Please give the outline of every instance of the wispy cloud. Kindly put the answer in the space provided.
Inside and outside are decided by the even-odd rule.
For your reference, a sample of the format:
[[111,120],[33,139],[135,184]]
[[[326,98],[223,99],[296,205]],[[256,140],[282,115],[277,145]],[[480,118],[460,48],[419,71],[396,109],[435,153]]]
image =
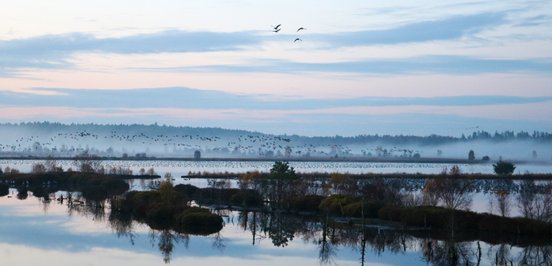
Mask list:
[[467,74],[494,73],[521,72],[526,72],[549,73],[552,68],[552,60],[548,59],[532,60],[492,59],[458,56],[423,56],[419,57],[398,59],[371,59],[360,61],[332,62],[328,63],[312,63],[296,62],[281,60],[258,60],[247,65],[216,65],[195,67],[169,68],[146,68],[142,70],[155,71],[167,71],[230,72],[244,73],[245,72],[274,72],[283,73],[318,72],[329,72],[334,73],[339,72],[369,74],[401,74],[424,73]]
[[392,44],[422,42],[442,40],[451,40],[474,34],[484,29],[501,24],[504,20],[504,14],[498,13],[484,13],[474,15],[456,16],[438,20],[417,22],[389,29],[381,30],[371,30],[333,34],[331,35],[321,34],[309,36],[314,39],[328,44],[334,47]]
[[[88,33],[74,33],[38,36],[24,39],[0,40],[0,73],[19,68],[48,68],[69,67],[68,57],[78,53],[106,53],[129,54],[174,53],[225,51],[236,51],[258,46],[267,42],[287,42],[296,35],[272,34],[255,31],[221,32],[194,32],[178,30],[172,30],[161,32],[120,37],[100,38]],[[439,20],[426,21],[418,22],[382,30],[373,30],[320,34],[306,34],[306,38],[319,44],[325,49],[339,47],[410,43],[457,39],[480,31],[486,28],[498,25],[503,21],[503,14],[497,13],[484,13],[475,15],[450,17]],[[347,65],[334,64],[328,67],[335,68],[344,67],[344,69],[362,67],[357,64]],[[317,66],[323,68],[329,66]]]
[[148,34],[143,34],[114,38],[98,38],[91,34],[79,33],[75,33],[56,35],[47,35],[24,39],[0,41],[0,50],[3,55],[8,54],[25,57],[48,55],[61,55],[84,51],[89,52],[93,51],[113,53],[149,53],[182,52],[212,51],[221,50],[233,50],[237,49],[241,46],[253,44],[259,42],[254,32],[236,32],[232,33],[214,32],[191,32],[174,30]]
[[34,89],[30,93],[0,92],[0,104],[15,106],[81,107],[86,108],[185,108],[211,110],[215,109],[272,110],[309,110],[350,107],[387,107],[394,108],[404,106],[478,106],[501,105],[513,105],[548,102],[552,101],[552,97],[525,97],[503,96],[466,96],[444,97],[368,97],[337,99],[268,99],[260,95],[241,95],[223,92],[182,88],[150,88],[152,89],[110,90],[82,89]]
[[132,54],[198,52],[218,51],[223,50],[228,51],[241,49],[245,46],[259,43],[260,37],[252,32],[236,32],[232,33],[214,32],[191,32],[174,30],[155,33],[135,35],[115,38],[98,38],[91,34],[75,33],[56,35],[48,35],[22,39],[0,41],[0,73],[19,68],[49,68],[70,67],[68,57],[80,52]]

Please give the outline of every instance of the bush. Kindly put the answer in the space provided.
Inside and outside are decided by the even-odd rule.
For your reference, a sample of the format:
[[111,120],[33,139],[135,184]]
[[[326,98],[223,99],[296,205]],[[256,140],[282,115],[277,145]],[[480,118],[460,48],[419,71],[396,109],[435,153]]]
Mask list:
[[364,212],[364,218],[377,218],[379,210],[384,207],[383,202],[375,201],[367,201],[363,202],[356,202],[343,206],[343,215],[349,217],[355,217],[362,218],[362,212]]
[[104,177],[100,177],[88,179],[81,183],[83,196],[88,199],[98,200],[102,200],[115,195],[119,195],[125,192],[129,189],[129,185],[123,180],[119,179]]
[[195,208],[191,208],[184,211],[179,215],[177,216],[175,230],[178,232],[183,233],[203,235],[209,235],[217,232],[221,230],[223,226],[223,219],[218,215],[210,213],[208,209]]
[[289,202],[290,210],[294,211],[305,212],[317,212],[319,211],[319,207],[321,203],[325,198],[324,196],[314,195],[307,195],[305,196],[295,197],[289,200]]
[[378,213],[378,218],[398,222],[408,226],[429,227],[442,230],[450,229],[454,220],[454,230],[462,232],[473,232],[522,236],[529,236],[548,237],[552,236],[552,225],[541,221],[522,218],[511,218],[488,214],[482,214],[466,211],[450,210],[439,207],[431,207],[424,206],[420,207],[407,208],[395,207],[383,207]]
[[199,188],[195,186],[187,184],[179,184],[174,187],[174,190],[181,196],[188,199],[192,198],[195,193],[199,190]]
[[328,212],[335,215],[344,215],[344,211],[343,208],[347,205],[358,201],[360,200],[356,197],[345,195],[332,195],[322,200],[319,206],[319,209],[323,211]]
[[150,227],[155,228],[162,228],[170,226],[173,219],[173,215],[174,207],[161,204],[151,204],[146,210],[146,220],[150,226]]
[[253,190],[241,190],[243,191],[239,191],[233,195],[230,199],[230,203],[233,205],[245,207],[258,207],[262,206],[263,202],[263,200],[261,196],[257,191]]
[[222,219],[220,216],[213,214],[207,209],[196,207],[189,207],[176,190],[181,192],[187,189],[193,191],[192,187],[181,186],[174,189],[166,184],[164,189],[160,189],[156,191],[136,192],[128,192],[125,199],[116,203],[118,209],[123,213],[132,213],[134,219],[145,221],[151,227],[155,229],[166,229],[171,228],[179,232],[205,235],[217,232],[222,228]]

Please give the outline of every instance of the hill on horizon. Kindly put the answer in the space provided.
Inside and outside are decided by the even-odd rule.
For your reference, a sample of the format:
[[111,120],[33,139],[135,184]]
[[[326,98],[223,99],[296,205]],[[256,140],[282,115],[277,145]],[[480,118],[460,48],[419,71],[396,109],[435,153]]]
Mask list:
[[127,125],[68,124],[45,122],[30,122],[26,123],[0,123],[0,153],[4,156],[26,156],[30,155],[53,156],[73,156],[84,153],[106,156],[133,156],[139,154],[143,156],[172,157],[190,157],[198,149],[204,156],[213,157],[259,158],[274,157],[290,158],[295,157],[360,157],[439,158],[467,158],[469,150],[475,150],[477,160],[487,155],[494,160],[501,158],[508,159],[522,159],[549,160],[552,155],[552,134],[547,132],[516,132],[510,131],[489,133],[484,131],[477,131],[467,136],[463,135],[459,137],[432,135],[427,136],[395,135],[322,136],[276,135],[244,130],[212,127],[193,127],[131,124]]

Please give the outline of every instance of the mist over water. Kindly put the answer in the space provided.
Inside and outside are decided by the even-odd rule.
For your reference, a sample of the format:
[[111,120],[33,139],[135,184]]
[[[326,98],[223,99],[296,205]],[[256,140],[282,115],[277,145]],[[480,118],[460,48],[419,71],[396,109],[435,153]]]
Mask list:
[[352,158],[385,160],[406,159],[450,159],[467,160],[469,152],[474,151],[474,160],[480,160],[487,156],[490,161],[508,160],[551,164],[552,160],[552,137],[546,133],[536,132],[532,135],[522,132],[515,134],[511,132],[497,133],[493,136],[485,132],[475,132],[467,137],[431,136],[424,137],[410,136],[389,136],[383,135],[347,137],[313,137],[265,134],[256,132],[210,128],[173,127],[154,125],[110,125],[76,124],[68,125],[48,123],[30,123],[26,124],[0,124],[0,156],[36,156],[71,157],[85,153],[94,155],[110,157],[132,156],[193,158],[195,151],[200,151],[203,158],[286,158],[290,159],[329,158]]

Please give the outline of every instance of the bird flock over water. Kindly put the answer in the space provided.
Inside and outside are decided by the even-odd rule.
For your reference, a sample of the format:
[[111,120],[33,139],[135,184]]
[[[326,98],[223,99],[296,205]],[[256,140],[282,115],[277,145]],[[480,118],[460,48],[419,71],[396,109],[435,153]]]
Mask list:
[[[277,33],[279,33],[282,29],[282,24],[279,24],[275,26],[271,26],[272,28],[272,32]],[[299,27],[296,31],[297,35],[298,34],[302,31],[304,31],[307,29],[303,27]],[[303,40],[299,37],[301,36],[297,36],[293,41],[293,43],[300,42]]]

